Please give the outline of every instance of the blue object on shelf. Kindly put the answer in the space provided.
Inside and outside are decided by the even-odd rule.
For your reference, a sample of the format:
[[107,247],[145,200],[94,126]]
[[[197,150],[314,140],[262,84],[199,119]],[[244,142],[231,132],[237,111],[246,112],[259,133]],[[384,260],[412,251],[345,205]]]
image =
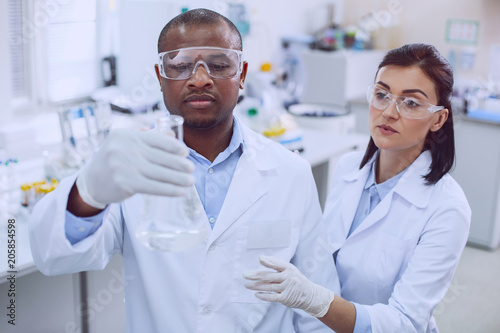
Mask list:
[[500,123],[500,113],[498,112],[494,112],[483,110],[476,109],[474,110],[470,110],[466,113],[469,118],[476,119],[493,122],[498,123]]

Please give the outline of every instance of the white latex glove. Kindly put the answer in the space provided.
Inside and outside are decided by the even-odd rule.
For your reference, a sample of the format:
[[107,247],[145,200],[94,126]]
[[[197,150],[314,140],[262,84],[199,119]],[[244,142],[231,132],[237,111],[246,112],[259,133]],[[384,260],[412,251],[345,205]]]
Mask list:
[[309,314],[316,317],[323,317],[327,312],[334,297],[334,293],[328,289],[314,283],[309,280],[292,264],[274,257],[266,256],[262,256],[258,259],[263,266],[276,270],[278,272],[268,271],[248,272],[243,274],[243,278],[250,280],[245,283],[245,287],[249,289],[259,291],[255,295],[262,300],[272,302],[279,302],[290,308],[302,309]]
[[191,174],[194,170],[194,164],[186,158],[188,150],[183,143],[171,136],[161,133],[150,131],[135,131],[117,130],[110,133],[103,145],[93,158],[82,170],[77,179],[76,184],[80,196],[84,202],[96,208],[103,209],[107,204],[122,201],[136,193],[143,193],[167,196],[178,196],[184,194],[189,186],[194,183],[194,178]]

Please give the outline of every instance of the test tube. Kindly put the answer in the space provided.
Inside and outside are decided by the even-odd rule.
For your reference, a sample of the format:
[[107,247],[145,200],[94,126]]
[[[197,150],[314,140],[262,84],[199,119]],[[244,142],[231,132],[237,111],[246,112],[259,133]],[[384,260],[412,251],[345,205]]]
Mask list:
[[110,130],[112,122],[112,114],[110,104],[106,102],[97,102],[93,110],[98,134],[98,139],[100,144],[105,139]]
[[31,184],[23,184],[20,186],[22,193],[22,200],[21,205],[25,207],[28,207],[33,201],[32,195],[33,196],[32,188]]

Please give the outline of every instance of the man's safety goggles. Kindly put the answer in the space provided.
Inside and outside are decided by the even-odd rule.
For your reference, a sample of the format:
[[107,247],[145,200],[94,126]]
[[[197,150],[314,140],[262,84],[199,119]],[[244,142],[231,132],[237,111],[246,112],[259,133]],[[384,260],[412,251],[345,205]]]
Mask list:
[[213,47],[189,47],[170,51],[159,53],[159,59],[158,63],[160,75],[165,78],[175,80],[183,80],[191,78],[197,70],[198,66],[202,65],[211,77],[217,79],[226,79],[234,77],[242,72],[243,62],[242,52],[238,50]]

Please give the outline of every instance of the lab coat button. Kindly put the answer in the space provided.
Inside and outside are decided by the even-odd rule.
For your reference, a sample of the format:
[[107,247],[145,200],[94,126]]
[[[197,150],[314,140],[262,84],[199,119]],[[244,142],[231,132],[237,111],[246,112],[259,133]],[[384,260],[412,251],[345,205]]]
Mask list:
[[213,311],[212,310],[209,306],[208,306],[204,308],[202,312],[203,315],[207,316],[211,315]]
[[208,249],[209,251],[213,251],[216,247],[215,243],[214,245],[213,243]]

